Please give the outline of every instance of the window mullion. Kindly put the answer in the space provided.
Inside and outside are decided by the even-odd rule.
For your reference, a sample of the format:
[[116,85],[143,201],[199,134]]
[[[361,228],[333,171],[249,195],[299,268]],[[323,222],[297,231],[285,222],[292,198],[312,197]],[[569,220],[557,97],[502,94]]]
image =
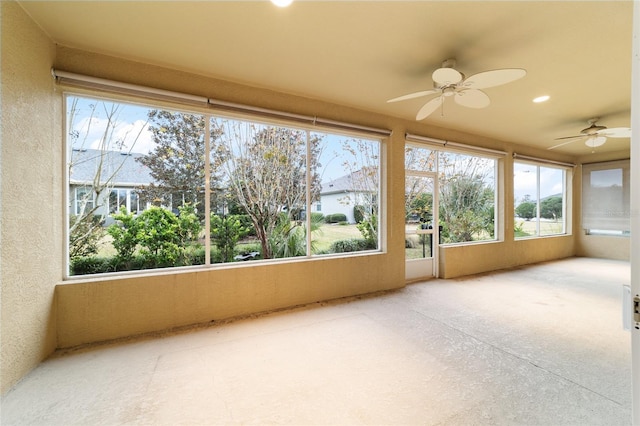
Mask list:
[[306,129],[306,171],[305,175],[306,179],[306,194],[305,207],[306,213],[305,217],[306,229],[306,248],[307,256],[312,256],[312,250],[311,246],[312,240],[311,215],[312,217],[311,202],[311,185],[312,181],[311,160],[311,138],[310,131]]
[[540,198],[541,194],[540,187],[540,166],[536,166],[536,183],[537,191],[536,200],[537,198],[536,207],[536,213],[537,217],[536,224],[536,234],[538,237],[541,236],[540,228],[541,216],[541,205]]
[[211,265],[211,252],[210,248],[211,244],[210,231],[211,219],[210,198],[210,177],[211,173],[210,156],[210,138],[211,134],[210,127],[211,118],[209,115],[205,115],[204,137],[205,139],[204,143],[205,167],[204,197],[205,211],[205,265]]

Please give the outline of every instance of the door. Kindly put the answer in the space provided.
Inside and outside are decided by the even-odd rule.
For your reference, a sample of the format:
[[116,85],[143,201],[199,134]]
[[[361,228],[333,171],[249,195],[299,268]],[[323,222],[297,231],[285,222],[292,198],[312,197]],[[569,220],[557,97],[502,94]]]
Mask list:
[[438,231],[437,214],[433,214],[438,210],[437,189],[437,175],[432,172],[422,172],[406,170],[405,183],[405,248],[406,268],[405,277],[407,281],[426,279],[437,276],[438,248],[439,235]]

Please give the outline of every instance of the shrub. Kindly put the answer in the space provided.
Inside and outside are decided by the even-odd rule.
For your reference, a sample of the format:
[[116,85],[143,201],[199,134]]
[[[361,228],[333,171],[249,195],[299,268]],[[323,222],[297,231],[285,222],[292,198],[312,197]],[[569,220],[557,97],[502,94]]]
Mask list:
[[363,237],[367,242],[367,244],[375,248],[377,245],[378,236],[377,235],[377,228],[378,226],[377,215],[373,214],[361,222],[357,224],[357,228],[361,233]]
[[330,214],[325,216],[324,219],[326,223],[333,223],[346,222],[347,220],[346,215],[341,213],[333,213],[335,214]]
[[100,216],[77,216],[70,216],[70,221],[69,228],[70,232],[69,239],[69,255],[71,259],[78,257],[84,257],[97,254],[98,250],[98,245],[105,233]]
[[320,223],[324,221],[325,219],[324,215],[322,213],[318,212],[312,212],[311,215],[311,221],[313,222]]
[[367,250],[376,248],[375,246],[371,246],[370,242],[364,239],[348,239],[346,240],[339,240],[332,243],[330,250],[333,253],[346,253],[350,252]]
[[365,210],[364,206],[360,205],[355,205],[353,209],[354,215],[354,219],[356,223],[360,223],[364,220],[365,216]]
[[119,213],[112,215],[116,222],[108,227],[107,232],[113,239],[113,246],[117,252],[117,256],[122,260],[130,259],[133,255],[136,249],[138,243],[137,238],[137,224],[133,213],[127,213],[126,208],[121,206]]
[[70,275],[79,275],[92,274],[116,271],[116,266],[112,257],[104,257],[87,256],[83,257],[76,257],[70,260]]
[[108,227],[107,233],[113,237],[113,245],[117,252],[117,260],[119,264],[130,265],[124,269],[138,269],[139,259],[134,259],[136,251],[142,258],[142,267],[147,268],[160,267],[179,266],[191,264],[192,258],[185,250],[189,244],[197,239],[201,229],[198,219],[192,205],[185,205],[180,208],[180,218],[169,210],[154,206],[144,211],[136,217],[122,208],[118,214],[112,215],[117,222]]
[[218,249],[218,254],[215,260],[221,262],[232,262],[235,255],[235,248],[239,240],[249,233],[249,228],[243,226],[241,219],[236,215],[230,215],[222,217],[212,214],[211,217],[211,239]]

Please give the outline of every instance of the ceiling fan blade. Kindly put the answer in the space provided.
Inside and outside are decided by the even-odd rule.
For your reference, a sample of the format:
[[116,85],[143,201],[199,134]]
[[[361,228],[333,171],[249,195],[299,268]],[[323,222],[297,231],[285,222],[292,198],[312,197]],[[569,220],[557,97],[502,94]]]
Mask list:
[[511,69],[501,69],[482,72],[468,77],[463,83],[464,86],[469,88],[480,89],[493,87],[511,82],[523,78],[526,74],[526,70],[517,68]]
[[602,145],[606,142],[607,138],[604,136],[591,136],[585,141],[585,145],[589,147],[594,148]]
[[461,73],[456,70],[452,68],[440,68],[435,70],[432,74],[432,78],[435,83],[439,86],[444,86],[452,84],[456,84],[462,81],[463,77]]
[[553,140],[561,140],[570,139],[583,138],[586,136],[584,135],[575,135],[573,136],[572,136],[556,138]]
[[418,112],[416,118],[419,121],[424,119],[432,113],[441,106],[444,101],[444,97],[442,95],[431,100],[424,105]]
[[454,98],[456,103],[466,107],[475,108],[484,108],[490,105],[490,100],[488,96],[483,91],[476,89],[467,89],[465,90],[461,90],[456,93]]
[[[570,137],[571,140],[555,145],[546,149],[551,150],[552,150],[563,146],[574,142],[578,140],[576,137]],[[562,139],[568,139],[566,138],[559,138]]]
[[438,89],[431,89],[433,90],[422,91],[409,94],[388,100],[387,103],[402,101],[412,99],[429,95],[434,94],[440,92],[440,90]]
[[619,127],[621,128],[608,128],[597,132],[596,131],[597,135],[608,137],[619,138],[627,138],[631,137],[631,128]]

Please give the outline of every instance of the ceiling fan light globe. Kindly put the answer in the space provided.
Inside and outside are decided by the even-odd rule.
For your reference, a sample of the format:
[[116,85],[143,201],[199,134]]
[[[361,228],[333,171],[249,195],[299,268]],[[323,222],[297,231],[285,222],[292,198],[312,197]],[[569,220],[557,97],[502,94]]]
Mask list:
[[591,136],[585,141],[585,145],[589,147],[593,148],[601,146],[606,142],[607,138],[603,136]]
[[433,81],[439,86],[454,85],[458,83],[463,80],[463,75],[455,69],[451,68],[439,68],[433,72],[432,77]]

